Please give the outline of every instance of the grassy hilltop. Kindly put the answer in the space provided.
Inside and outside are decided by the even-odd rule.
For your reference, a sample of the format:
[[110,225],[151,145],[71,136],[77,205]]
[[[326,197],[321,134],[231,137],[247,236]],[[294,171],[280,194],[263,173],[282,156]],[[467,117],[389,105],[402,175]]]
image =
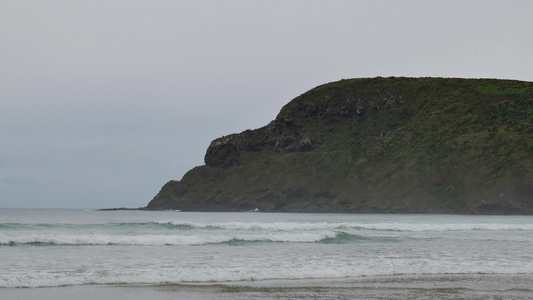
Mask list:
[[262,211],[326,212],[533,214],[533,82],[487,79],[399,78],[344,79],[319,86],[297,97],[282,108],[276,119],[264,127],[222,137],[213,141],[206,152],[205,165],[192,169],[179,181],[168,181],[145,209],[179,209],[185,211],[240,211],[258,208]]

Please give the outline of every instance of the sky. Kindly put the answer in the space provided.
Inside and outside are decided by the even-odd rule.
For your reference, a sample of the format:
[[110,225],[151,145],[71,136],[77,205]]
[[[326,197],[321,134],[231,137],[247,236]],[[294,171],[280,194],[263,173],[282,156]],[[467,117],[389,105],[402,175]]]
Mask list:
[[383,76],[493,78],[533,81],[533,17],[533,0],[447,0],[367,0],[267,0],[183,0],[97,0],[63,1],[1,0],[0,5],[0,208],[79,208],[144,207],[167,181],[180,179],[191,168],[202,165],[206,149],[213,139],[229,134],[262,127],[275,118],[281,107],[297,96],[321,84],[348,78]]

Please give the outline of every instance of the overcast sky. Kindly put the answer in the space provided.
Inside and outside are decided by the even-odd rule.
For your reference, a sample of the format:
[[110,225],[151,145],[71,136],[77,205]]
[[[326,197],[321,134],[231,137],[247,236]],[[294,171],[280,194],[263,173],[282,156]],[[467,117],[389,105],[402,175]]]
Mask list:
[[217,137],[263,126],[273,119],[285,103],[317,85],[346,78],[385,76],[424,76],[515,79],[533,81],[533,1],[448,0],[442,1],[421,0],[369,1],[301,0],[236,1],[118,0],[63,1],[1,0],[0,6],[0,207],[71,208],[140,207],[146,205],[168,180],[179,180],[190,168],[203,164],[203,157],[210,142]]

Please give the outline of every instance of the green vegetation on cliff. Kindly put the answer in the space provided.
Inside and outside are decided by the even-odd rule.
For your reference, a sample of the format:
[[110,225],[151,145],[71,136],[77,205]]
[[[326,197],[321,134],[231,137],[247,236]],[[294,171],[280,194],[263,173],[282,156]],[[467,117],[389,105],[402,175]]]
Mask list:
[[282,108],[276,119],[264,127],[226,136],[213,141],[207,150],[204,165],[191,170],[179,181],[169,181],[145,209],[173,209],[201,211],[241,211],[256,208],[266,211],[342,212],[469,213],[533,214],[533,83],[507,80],[483,79],[401,78],[399,77],[343,80],[319,86],[296,98]]

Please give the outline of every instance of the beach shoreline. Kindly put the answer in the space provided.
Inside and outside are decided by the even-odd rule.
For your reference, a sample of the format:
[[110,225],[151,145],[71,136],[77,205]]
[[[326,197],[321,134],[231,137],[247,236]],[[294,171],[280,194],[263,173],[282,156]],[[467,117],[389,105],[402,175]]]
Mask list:
[[160,300],[165,299],[215,299],[355,299],[488,299],[531,299],[533,295],[533,290],[530,285],[533,279],[533,274],[471,274],[449,275],[418,275],[380,276],[334,279],[250,281],[215,283],[209,284],[181,284],[135,285],[122,284],[110,285],[88,285],[36,288],[6,288],[0,289],[0,297],[5,300],[25,299],[30,300],[74,299],[82,300],[127,298],[131,300],[142,299]]

